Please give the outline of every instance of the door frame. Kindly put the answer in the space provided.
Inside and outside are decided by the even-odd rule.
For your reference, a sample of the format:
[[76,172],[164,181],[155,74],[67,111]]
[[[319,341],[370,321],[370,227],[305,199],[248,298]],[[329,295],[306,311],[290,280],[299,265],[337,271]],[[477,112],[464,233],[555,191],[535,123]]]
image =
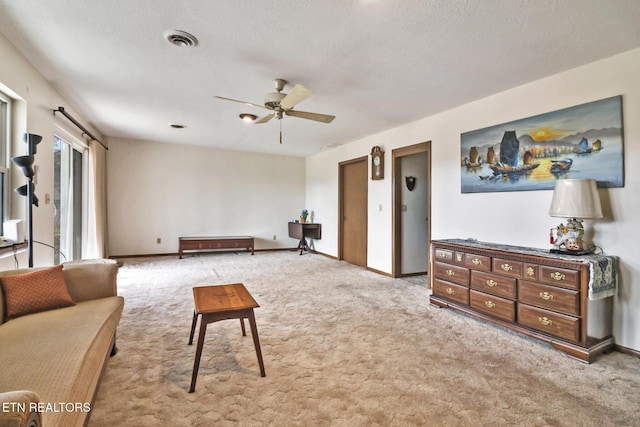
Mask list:
[[[402,276],[401,269],[401,250],[402,246],[401,241],[402,234],[401,225],[401,215],[402,201],[400,196],[402,189],[403,181],[400,172],[399,162],[402,157],[427,152],[427,174],[428,178],[427,189],[427,220],[428,240],[427,245],[430,249],[431,232],[431,141],[428,141],[392,150],[392,255],[392,277],[397,278]],[[428,261],[430,256],[428,248],[426,256]]]
[[[338,212],[338,222],[339,220],[338,229],[338,260],[343,260],[343,243],[344,245],[343,236],[344,198],[344,167],[354,163],[356,163],[364,161],[367,166],[367,171],[369,171],[368,166],[368,156],[364,156],[337,163],[339,167],[338,182],[339,191]],[[365,250],[368,254],[368,214],[367,216],[365,226]],[[367,173],[367,181],[368,179],[368,172]],[[367,194],[368,192],[368,185],[367,187]],[[367,202],[368,200],[368,193],[367,195]],[[368,207],[366,211],[368,213]]]

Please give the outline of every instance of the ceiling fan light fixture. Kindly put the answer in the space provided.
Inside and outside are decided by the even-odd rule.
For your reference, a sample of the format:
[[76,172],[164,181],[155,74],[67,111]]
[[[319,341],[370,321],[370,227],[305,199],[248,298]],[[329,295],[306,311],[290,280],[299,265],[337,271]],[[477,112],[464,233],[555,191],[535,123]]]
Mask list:
[[199,43],[196,37],[186,32],[179,30],[169,30],[164,32],[164,36],[166,40],[170,43],[175,46],[182,47],[194,47]]
[[257,119],[257,116],[252,114],[244,113],[242,114],[240,114],[239,117],[245,122],[252,122]]

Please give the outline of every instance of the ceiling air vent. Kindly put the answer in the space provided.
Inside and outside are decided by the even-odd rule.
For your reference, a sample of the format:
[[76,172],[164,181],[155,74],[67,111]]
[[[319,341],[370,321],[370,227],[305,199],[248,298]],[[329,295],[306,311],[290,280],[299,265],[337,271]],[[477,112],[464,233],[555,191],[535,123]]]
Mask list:
[[164,33],[165,38],[172,44],[179,47],[193,47],[197,45],[198,41],[195,36],[183,31],[177,30],[171,30]]

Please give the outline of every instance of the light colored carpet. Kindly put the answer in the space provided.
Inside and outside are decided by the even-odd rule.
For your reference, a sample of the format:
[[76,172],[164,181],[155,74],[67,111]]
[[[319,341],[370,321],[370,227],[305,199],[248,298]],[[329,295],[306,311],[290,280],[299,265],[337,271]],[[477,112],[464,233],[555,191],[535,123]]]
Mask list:
[[[126,298],[125,309],[118,331],[118,354],[110,360],[91,415],[91,426],[466,426],[526,425],[531,426],[640,426],[640,359],[614,352],[600,357],[593,365],[582,364],[547,346],[455,312],[429,306],[425,279],[392,279],[318,255],[299,255],[294,252],[259,252],[252,256],[242,252],[185,257],[127,258],[118,274],[119,292]],[[192,286],[243,282],[261,306],[255,311],[267,376],[261,378],[251,337],[242,337],[238,319],[209,324],[195,393],[188,394],[196,345],[187,346],[193,310]]]

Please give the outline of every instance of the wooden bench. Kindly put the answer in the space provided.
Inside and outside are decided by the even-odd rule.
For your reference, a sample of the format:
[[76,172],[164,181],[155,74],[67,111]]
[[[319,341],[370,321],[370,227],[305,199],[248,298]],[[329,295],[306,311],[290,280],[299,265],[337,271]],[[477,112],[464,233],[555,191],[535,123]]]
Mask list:
[[179,237],[179,259],[183,259],[183,251],[197,251],[201,252],[206,251],[211,251],[223,249],[236,249],[241,248],[251,251],[251,255],[254,255],[254,238],[250,236],[211,236],[209,237]]

